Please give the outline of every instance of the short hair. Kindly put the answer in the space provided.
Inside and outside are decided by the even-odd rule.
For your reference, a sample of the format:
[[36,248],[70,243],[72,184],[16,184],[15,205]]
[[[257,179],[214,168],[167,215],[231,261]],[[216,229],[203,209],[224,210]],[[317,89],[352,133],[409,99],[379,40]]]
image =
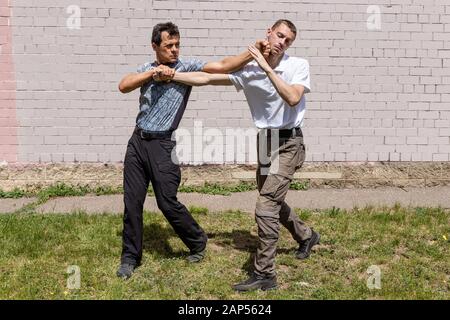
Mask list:
[[297,35],[297,29],[295,25],[289,20],[285,19],[280,19],[275,22],[271,29],[273,29],[272,30],[276,28],[282,24],[285,24],[294,34],[296,38]]
[[162,32],[166,31],[172,37],[180,37],[180,35],[179,30],[177,26],[171,22],[168,22],[164,23],[160,23],[154,26],[152,34],[152,43],[154,43],[159,46],[160,45],[162,41],[161,36]]

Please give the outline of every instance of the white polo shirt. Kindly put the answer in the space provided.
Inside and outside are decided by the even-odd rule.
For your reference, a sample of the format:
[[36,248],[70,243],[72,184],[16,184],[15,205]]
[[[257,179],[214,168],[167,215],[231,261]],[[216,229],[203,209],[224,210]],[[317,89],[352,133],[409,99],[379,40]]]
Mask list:
[[[242,69],[228,76],[238,91],[243,90],[250,108],[253,119],[257,128],[264,129],[289,129],[301,126],[304,118],[306,101],[304,95],[299,103],[294,107],[289,106],[287,102],[283,100],[276,90],[266,73],[260,68],[256,61],[252,61]],[[305,93],[310,92],[310,85],[309,64],[307,60],[289,56],[285,53],[279,64],[274,70],[285,82],[291,85],[295,84],[299,84],[305,87]]]

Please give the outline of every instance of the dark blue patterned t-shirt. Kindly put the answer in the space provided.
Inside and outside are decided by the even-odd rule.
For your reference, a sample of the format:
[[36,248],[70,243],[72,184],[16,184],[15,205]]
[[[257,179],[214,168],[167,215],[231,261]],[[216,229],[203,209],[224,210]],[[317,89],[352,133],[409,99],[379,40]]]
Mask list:
[[[140,101],[140,110],[136,120],[137,126],[147,132],[170,131],[177,129],[187,104],[192,88],[191,86],[172,81],[168,83],[164,82],[158,82],[151,80],[141,87]],[[204,68],[205,63],[197,59],[179,59],[177,62],[167,66],[175,69],[178,72],[191,72],[200,71]],[[153,63],[147,63],[138,68],[137,72],[141,73],[155,68],[159,65],[155,62]]]

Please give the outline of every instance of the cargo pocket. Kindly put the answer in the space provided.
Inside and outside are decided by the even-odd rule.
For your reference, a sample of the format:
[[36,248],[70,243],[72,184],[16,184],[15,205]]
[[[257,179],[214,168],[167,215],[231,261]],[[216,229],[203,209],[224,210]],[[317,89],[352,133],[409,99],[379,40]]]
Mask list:
[[268,198],[277,202],[281,202],[284,201],[290,182],[289,179],[281,175],[274,174],[270,174],[266,179],[260,193],[261,196]]
[[299,139],[290,138],[292,139],[285,140],[278,150],[278,153],[271,163],[270,173],[276,175],[280,175],[285,177],[290,180],[292,179],[298,164],[299,160]]

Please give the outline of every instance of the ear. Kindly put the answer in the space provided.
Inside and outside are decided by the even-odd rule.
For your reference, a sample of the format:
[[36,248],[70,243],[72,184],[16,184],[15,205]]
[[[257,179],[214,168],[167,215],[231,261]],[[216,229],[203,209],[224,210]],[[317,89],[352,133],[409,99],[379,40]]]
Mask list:
[[273,29],[269,28],[268,27],[266,35],[267,37],[270,36],[271,32],[272,34],[272,30]]
[[156,45],[157,44],[153,42],[152,45],[153,50],[156,51],[156,49],[159,47]]

